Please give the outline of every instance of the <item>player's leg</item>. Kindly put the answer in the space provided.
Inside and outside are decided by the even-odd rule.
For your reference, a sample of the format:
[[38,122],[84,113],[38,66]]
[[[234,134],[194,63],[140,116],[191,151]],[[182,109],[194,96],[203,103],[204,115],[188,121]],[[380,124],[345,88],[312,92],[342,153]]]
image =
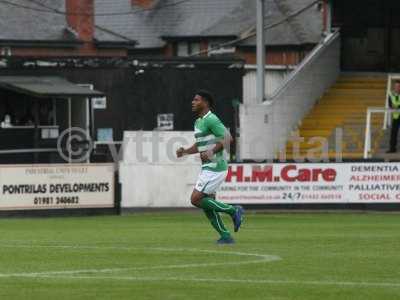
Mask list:
[[396,145],[394,144],[396,143],[395,140],[396,131],[395,124],[395,119],[392,119],[391,129],[390,136],[390,146],[389,151],[391,152],[395,152]]
[[220,216],[217,212],[210,210],[203,210],[205,214],[209,220],[214,229],[217,231],[222,239],[227,239],[231,238],[231,234],[230,234],[229,230],[227,230]]
[[[233,206],[235,210],[236,211],[232,214],[229,215],[231,216],[234,226],[234,230],[236,233],[239,229],[243,221],[244,214],[244,210],[241,206],[235,205],[237,206]],[[207,199],[208,198],[212,199],[215,203],[221,203],[227,205],[227,204],[215,200],[215,195],[207,195]]]
[[225,213],[230,215],[231,216],[235,215],[236,209],[234,206],[218,201],[211,197],[207,196],[202,198],[201,204],[201,208],[208,210],[213,210],[220,213]]
[[200,191],[195,188],[192,193],[191,196],[191,204],[196,207],[201,208],[202,208],[201,205],[202,199],[205,195]]
[[400,119],[396,119],[395,122],[395,127],[394,140],[393,144],[395,152],[397,148],[398,133],[400,125]]
[[213,182],[214,177],[210,173],[203,170],[200,174],[193,191],[191,197],[191,203],[198,208],[202,208],[205,214],[209,220],[214,229],[218,232],[221,238],[217,243],[232,243],[234,242],[229,231],[226,228],[218,212],[213,209],[213,206],[206,206],[203,204],[205,198],[207,202],[213,199],[211,195],[211,197],[204,192],[207,188],[207,191],[211,191],[214,187]]
[[400,123],[400,119],[392,119],[391,135],[390,140],[390,147],[389,151],[391,152],[395,152],[397,148],[397,137]]
[[231,216],[235,215],[236,209],[234,206],[215,200],[215,197],[209,195],[214,195],[224,180],[226,176],[226,172],[215,172],[203,170],[200,176],[203,179],[204,183],[201,188],[201,192],[206,195],[201,199],[200,207],[206,210],[213,210],[220,213],[225,213]]
[[227,172],[214,172],[206,170],[203,170],[200,177],[202,178],[205,183],[202,188],[202,193],[206,194],[205,197],[201,198],[200,207],[206,210],[212,210],[219,213],[225,213],[230,215],[234,224],[234,231],[237,232],[242,224],[244,211],[241,206],[233,206],[222,202],[215,199],[215,193],[219,188],[226,178]]
[[234,206],[215,200],[215,195],[208,195],[203,192],[194,189],[191,196],[191,201],[192,205],[193,205],[204,210],[207,210],[226,213],[230,215],[234,214],[236,210]]
[[[209,220],[212,226],[219,234],[221,238],[217,243],[228,244],[234,243],[234,241],[231,236],[230,232],[226,228],[218,212],[215,211],[211,209],[206,209],[202,208],[205,214]],[[191,203],[195,206],[201,208],[202,199],[208,196],[203,193],[195,189],[194,189],[191,196]]]

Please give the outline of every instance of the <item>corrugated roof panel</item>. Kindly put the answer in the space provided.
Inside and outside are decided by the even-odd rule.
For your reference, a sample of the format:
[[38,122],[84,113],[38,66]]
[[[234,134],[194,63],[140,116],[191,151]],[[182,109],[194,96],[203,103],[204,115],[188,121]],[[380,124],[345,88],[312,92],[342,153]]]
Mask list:
[[37,97],[86,97],[96,97],[103,96],[102,92],[83,87],[71,82],[64,78],[53,76],[34,77],[32,76],[0,76],[0,88],[8,89],[13,91],[30,95]]

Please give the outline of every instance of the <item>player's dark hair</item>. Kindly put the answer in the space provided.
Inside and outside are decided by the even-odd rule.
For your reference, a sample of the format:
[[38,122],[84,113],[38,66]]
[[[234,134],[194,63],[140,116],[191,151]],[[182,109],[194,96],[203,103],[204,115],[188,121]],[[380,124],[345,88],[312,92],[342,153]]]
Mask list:
[[209,107],[213,107],[214,105],[214,99],[211,93],[205,90],[198,90],[196,94],[202,97],[204,100],[208,102],[209,106]]
[[394,84],[400,84],[400,80],[396,80],[395,79]]

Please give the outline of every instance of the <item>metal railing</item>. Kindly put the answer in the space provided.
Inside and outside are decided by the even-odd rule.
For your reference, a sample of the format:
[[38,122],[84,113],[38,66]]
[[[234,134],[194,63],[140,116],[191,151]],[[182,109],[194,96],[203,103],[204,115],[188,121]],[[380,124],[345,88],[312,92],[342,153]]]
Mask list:
[[[306,115],[329,87],[335,83],[340,73],[340,35],[337,30],[326,36],[307,56],[285,80],[272,96],[267,99],[264,103],[251,106],[243,106],[243,112],[241,112],[241,137],[244,135],[241,147],[241,157],[245,159],[266,158],[268,159],[273,158],[276,153],[284,148],[289,137],[293,130],[298,127],[300,123]],[[264,118],[263,125],[258,119]],[[266,137],[261,135],[269,135]]]
[[298,127],[301,122],[328,88],[336,82],[340,72],[340,36],[337,30],[324,39],[302,62],[288,77],[270,99],[271,103],[271,114],[275,135],[279,139],[275,141],[275,150],[280,150],[285,147],[288,138],[293,130]]
[[13,154],[30,153],[37,153],[54,152],[58,152],[58,149],[56,148],[33,148],[31,149],[12,149],[0,150],[0,154]]
[[365,134],[364,151],[364,159],[372,158],[371,157],[371,124],[372,114],[375,113],[382,113],[389,119],[387,116],[394,112],[396,112],[400,113],[400,109],[389,109],[385,107],[368,107],[367,109]]
[[304,59],[295,69],[283,82],[281,86],[266,100],[273,101],[278,98],[283,96],[288,87],[295,81],[302,72],[318,58],[322,55],[322,54],[333,42],[338,41],[340,36],[339,32],[340,31],[336,29],[335,31],[325,37]]

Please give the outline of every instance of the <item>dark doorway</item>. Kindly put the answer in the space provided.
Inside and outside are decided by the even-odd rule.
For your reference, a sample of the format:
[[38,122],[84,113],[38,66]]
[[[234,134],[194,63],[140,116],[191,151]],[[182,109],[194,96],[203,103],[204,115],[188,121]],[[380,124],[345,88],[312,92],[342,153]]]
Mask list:
[[396,72],[400,70],[400,1],[396,0],[387,0],[383,1],[373,0],[335,0],[333,3],[333,26],[341,28],[342,44],[342,53],[341,58],[342,69],[346,71],[367,71]]

